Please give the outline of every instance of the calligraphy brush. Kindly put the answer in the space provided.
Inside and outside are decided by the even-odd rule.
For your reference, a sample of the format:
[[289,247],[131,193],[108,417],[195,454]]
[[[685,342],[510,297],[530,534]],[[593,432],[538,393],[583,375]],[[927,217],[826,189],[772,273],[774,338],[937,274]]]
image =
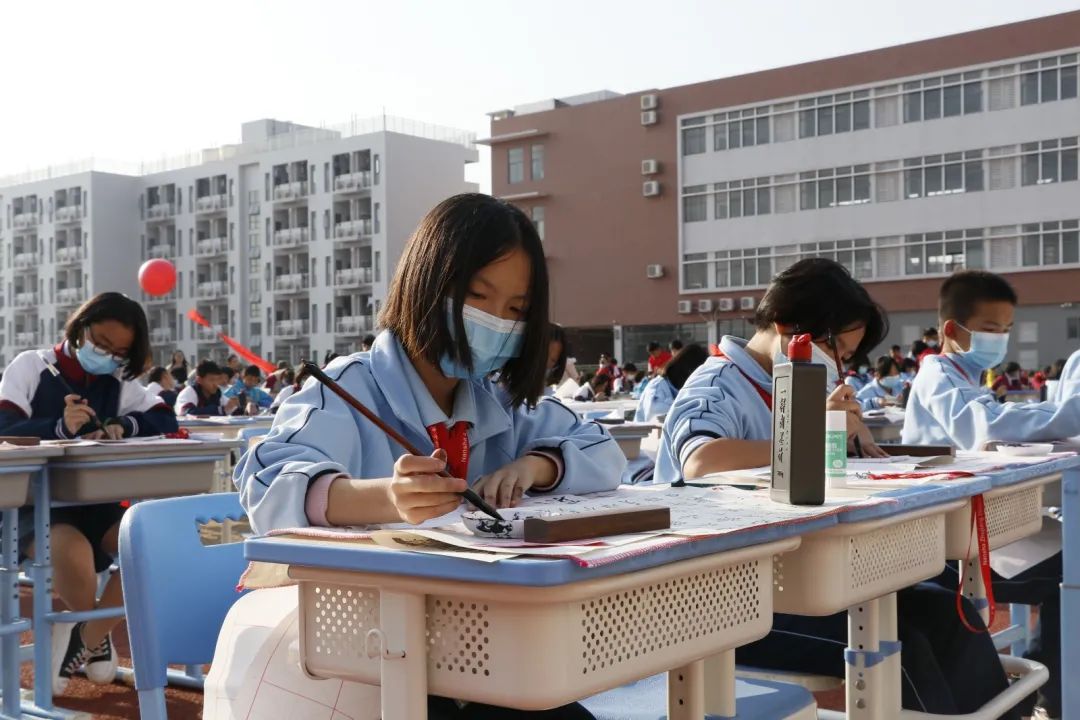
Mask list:
[[[313,362],[306,360],[301,360],[302,366],[314,377],[405,449],[409,453],[413,455],[423,455],[423,453],[332,379]],[[468,501],[476,507],[493,518],[501,522],[505,522],[498,511],[473,490],[468,487],[460,494]],[[438,474],[446,477],[451,477],[449,473],[444,470]]]
[[[75,395],[82,399],[81,395],[75,391],[61,374],[58,369],[39,352],[38,355],[52,376],[60,382],[68,395]],[[99,418],[95,415],[91,415],[90,418],[96,429],[104,432],[105,428]]]

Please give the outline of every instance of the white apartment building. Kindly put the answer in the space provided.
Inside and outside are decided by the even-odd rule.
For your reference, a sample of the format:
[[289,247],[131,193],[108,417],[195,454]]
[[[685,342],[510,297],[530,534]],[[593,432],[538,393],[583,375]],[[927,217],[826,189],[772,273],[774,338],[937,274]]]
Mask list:
[[[216,336],[219,329],[269,360],[289,360],[356,351],[363,336],[375,330],[376,317],[404,244],[425,212],[445,197],[477,188],[464,180],[465,164],[478,160],[471,133],[392,118],[379,118],[324,130],[268,119],[243,124],[241,142],[168,162],[170,169],[146,168],[136,176],[88,172],[0,188],[0,201],[7,215],[0,230],[0,254],[9,297],[0,298],[0,363],[24,349],[58,341],[66,315],[89,295],[112,288],[142,299],[147,312],[156,362],[165,363],[177,347],[191,359],[226,356],[229,352]],[[136,277],[139,265],[148,258],[166,258],[175,264],[179,280],[172,294],[156,298],[140,293]],[[201,328],[186,316],[193,307],[216,326],[214,331]]]

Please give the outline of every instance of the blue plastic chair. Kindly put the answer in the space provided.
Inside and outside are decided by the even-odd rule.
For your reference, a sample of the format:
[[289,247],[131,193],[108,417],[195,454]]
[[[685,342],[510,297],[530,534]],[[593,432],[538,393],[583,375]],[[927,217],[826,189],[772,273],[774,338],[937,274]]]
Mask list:
[[129,509],[121,523],[119,543],[120,561],[132,660],[142,720],[167,720],[164,690],[168,680],[168,664],[198,666],[211,662],[219,632],[229,608],[241,597],[235,586],[244,569],[243,543],[205,546],[200,541],[197,524],[228,519],[237,520],[245,517],[236,493],[222,493],[139,502]]
[[[708,715],[706,720],[773,720],[811,718],[816,717],[816,704],[810,692],[803,688],[792,684],[759,680],[736,679],[736,715],[732,717]],[[663,673],[597,695],[580,702],[599,720],[667,720],[667,674]]]

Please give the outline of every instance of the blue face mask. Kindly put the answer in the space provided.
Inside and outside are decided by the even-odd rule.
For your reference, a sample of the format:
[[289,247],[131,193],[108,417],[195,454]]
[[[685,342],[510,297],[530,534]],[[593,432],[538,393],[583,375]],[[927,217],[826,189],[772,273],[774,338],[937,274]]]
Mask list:
[[[473,366],[471,372],[466,365],[444,353],[440,361],[440,368],[445,376],[465,380],[482,379],[489,374],[504,367],[506,363],[519,355],[524,338],[524,323],[520,321],[504,320],[468,305],[462,305],[462,317]],[[448,302],[447,312],[452,337],[455,331],[452,303]]]
[[[974,366],[982,370],[996,367],[1006,358],[1008,347],[1009,333],[996,333],[972,331],[968,330],[971,335],[970,350],[958,353],[963,358]],[[967,330],[961,325],[962,329]]]
[[76,353],[76,358],[81,366],[89,375],[111,375],[121,367],[121,363],[111,354],[93,344],[88,338],[84,337],[83,341]]
[[900,376],[887,376],[879,379],[880,385],[893,394],[901,387],[902,379]]
[[914,381],[915,377],[915,373],[909,372],[902,372],[900,376],[902,382],[910,383]]

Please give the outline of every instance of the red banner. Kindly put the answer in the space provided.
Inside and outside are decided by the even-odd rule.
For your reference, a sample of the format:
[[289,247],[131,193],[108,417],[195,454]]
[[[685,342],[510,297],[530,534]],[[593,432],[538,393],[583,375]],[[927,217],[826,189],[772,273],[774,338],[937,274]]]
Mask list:
[[[232,338],[217,330],[218,337],[239,356],[250,363],[256,365],[264,372],[268,374],[275,372],[277,368],[274,364],[262,358]],[[187,314],[190,319],[196,323],[207,328],[214,329],[210,322],[195,309],[190,309]]]

